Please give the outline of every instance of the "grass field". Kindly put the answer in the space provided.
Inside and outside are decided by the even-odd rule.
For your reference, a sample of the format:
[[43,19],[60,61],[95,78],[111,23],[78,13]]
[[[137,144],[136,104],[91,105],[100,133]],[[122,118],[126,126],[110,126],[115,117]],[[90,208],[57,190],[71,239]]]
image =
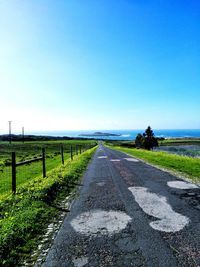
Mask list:
[[192,144],[196,145],[194,144],[200,145],[200,138],[176,138],[172,139],[167,139],[160,141],[159,140],[159,145],[162,145],[160,146],[165,145],[194,145]]
[[172,144],[167,144],[169,145],[160,146],[154,149],[157,151],[164,151],[170,153],[179,155],[183,155],[191,157],[196,157],[200,158],[200,144],[191,144],[187,145],[179,144],[178,145]]
[[[78,151],[80,154],[80,146],[82,146],[82,151],[85,145],[86,147],[93,146],[97,143],[96,142],[87,140],[85,141],[81,140],[77,140],[67,141],[69,140],[61,142],[55,141],[33,142],[28,142],[24,144],[19,142],[13,142],[11,145],[6,142],[1,142],[0,145],[0,195],[4,193],[11,192],[11,152],[16,151],[16,161],[19,162],[40,157],[41,155],[42,148],[45,148],[46,152],[46,167],[47,173],[53,169],[61,164],[61,144],[63,145],[64,151],[64,159],[67,160],[70,156],[70,147],[73,146],[73,154],[76,154],[76,146],[78,146]],[[24,183],[42,174],[42,161],[38,162],[33,162],[33,163],[17,167],[17,188]]]
[[193,181],[199,183],[200,183],[200,159],[198,158],[193,158],[185,156],[181,156],[167,153],[168,152],[161,152],[149,151],[141,149],[123,148],[124,147],[114,146],[109,146],[113,149],[115,149],[124,152],[128,154],[144,160],[145,161],[156,166],[160,167],[176,172],[185,176],[189,178]]

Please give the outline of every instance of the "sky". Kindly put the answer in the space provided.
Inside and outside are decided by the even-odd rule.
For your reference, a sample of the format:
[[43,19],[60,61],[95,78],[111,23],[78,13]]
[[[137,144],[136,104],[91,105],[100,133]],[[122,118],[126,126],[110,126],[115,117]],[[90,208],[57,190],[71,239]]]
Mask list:
[[42,131],[77,130],[130,129],[143,129],[150,125],[154,129],[200,129],[200,0],[194,0],[86,0],[0,0],[0,133],[8,133],[8,121],[11,120],[13,133],[21,132],[21,127],[25,126],[25,132]]

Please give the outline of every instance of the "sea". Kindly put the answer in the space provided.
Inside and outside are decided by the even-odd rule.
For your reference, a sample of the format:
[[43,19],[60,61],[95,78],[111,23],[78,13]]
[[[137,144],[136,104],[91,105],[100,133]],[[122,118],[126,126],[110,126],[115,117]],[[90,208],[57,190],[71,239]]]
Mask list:
[[[139,130],[134,130],[106,130],[76,131],[55,131],[37,132],[27,133],[30,134],[40,135],[53,136],[61,136],[76,137],[93,138],[97,139],[114,140],[125,140],[129,141],[131,140],[135,140],[136,137],[138,133],[144,133],[145,129]],[[153,130],[156,137],[162,137],[167,139],[174,138],[200,138],[200,129],[177,129],[179,130],[171,129],[162,129],[160,130]],[[101,136],[97,137],[92,136],[93,132],[94,134],[96,132],[107,133],[119,135],[120,136]],[[82,134],[86,134],[89,136],[82,136]],[[91,136],[88,135],[91,134]]]

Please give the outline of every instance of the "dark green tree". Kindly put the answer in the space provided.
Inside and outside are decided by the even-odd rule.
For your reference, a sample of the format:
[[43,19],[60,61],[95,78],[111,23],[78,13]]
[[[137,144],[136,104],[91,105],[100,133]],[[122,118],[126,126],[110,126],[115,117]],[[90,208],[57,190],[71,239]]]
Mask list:
[[154,149],[152,148],[158,146],[158,142],[156,137],[154,135],[153,131],[150,126],[148,126],[143,135],[145,140],[144,143],[144,148],[148,150]]
[[149,150],[154,149],[152,148],[158,146],[158,142],[156,137],[154,135],[153,131],[150,126],[148,126],[144,133],[143,132],[143,136],[142,134],[138,134],[135,141],[135,144],[137,148],[143,148]]

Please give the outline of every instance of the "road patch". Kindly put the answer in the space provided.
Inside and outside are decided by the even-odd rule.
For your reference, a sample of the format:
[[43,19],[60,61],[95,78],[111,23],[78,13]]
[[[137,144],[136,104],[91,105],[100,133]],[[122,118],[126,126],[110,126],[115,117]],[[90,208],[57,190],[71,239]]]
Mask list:
[[88,265],[88,258],[84,256],[78,258],[76,257],[75,256],[72,260],[73,263],[75,267],[82,267],[86,265],[87,263]]
[[126,213],[119,211],[115,211],[109,210],[111,211],[97,210],[94,210],[82,213],[75,218],[70,222],[71,225],[75,231],[85,235],[87,236],[108,235],[110,236],[116,233],[118,233],[122,230],[126,228],[127,224],[131,221],[131,217],[126,214]]
[[139,162],[139,160],[132,158],[123,158],[126,160],[132,162]]
[[97,185],[101,187],[105,185],[105,182],[100,182],[96,183]]
[[195,189],[200,188],[194,184],[182,181],[169,181],[171,182],[167,182],[167,185],[172,188],[183,189]]
[[150,223],[150,225],[153,229],[165,232],[177,232],[183,229],[189,222],[189,218],[178,213],[174,211],[173,211],[172,207],[168,204],[166,198],[155,193],[148,192],[148,188],[142,187],[129,187],[129,189],[132,193],[136,201],[143,210],[145,213],[158,219],[160,219]]

